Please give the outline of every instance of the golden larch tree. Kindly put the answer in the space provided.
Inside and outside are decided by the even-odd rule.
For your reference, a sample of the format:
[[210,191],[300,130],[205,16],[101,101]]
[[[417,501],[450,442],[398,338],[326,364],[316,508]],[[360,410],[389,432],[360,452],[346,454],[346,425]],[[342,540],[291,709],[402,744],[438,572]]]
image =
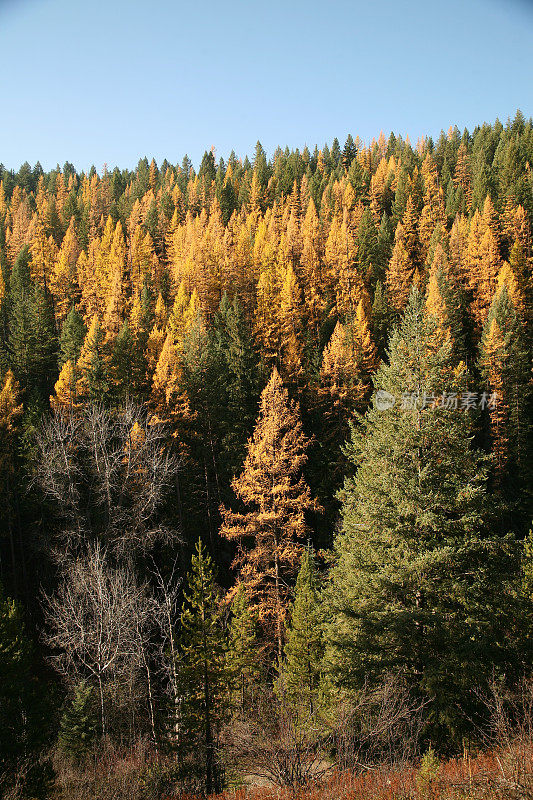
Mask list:
[[54,393],[50,398],[50,403],[52,410],[72,410],[80,407],[80,403],[78,403],[78,394],[77,383],[80,377],[76,366],[70,359],[63,364],[57,381],[54,387]]
[[304,280],[304,297],[310,328],[318,343],[320,325],[324,314],[327,302],[327,286],[323,267],[322,238],[321,228],[314,201],[311,197],[302,224],[302,249],[300,259],[301,269]]
[[237,542],[238,548],[233,566],[239,572],[239,578],[257,611],[269,647],[282,659],[285,617],[291,590],[291,581],[297,569],[302,547],[301,542],[308,532],[304,512],[317,508],[307,484],[301,473],[307,459],[306,452],[308,440],[303,431],[298,405],[290,398],[275,367],[261,397],[259,417],[253,434],[248,443],[247,454],[242,473],[233,480],[232,486],[237,496],[249,510],[237,514],[222,507],[223,522],[220,535]]
[[293,267],[289,264],[285,271],[285,275],[282,284],[279,299],[279,322],[281,357],[280,368],[286,382],[294,386],[298,386],[302,375],[303,343],[302,339],[303,319],[304,314],[300,288]]
[[179,436],[181,422],[190,418],[190,413],[188,399],[180,385],[181,375],[181,368],[179,356],[179,349],[174,343],[172,334],[169,332],[166,337],[153,376],[151,399],[151,406],[155,414],[155,420],[171,422],[172,426],[172,435],[175,437]]
[[59,325],[65,319],[71,307],[79,298],[79,287],[77,277],[77,266],[80,250],[75,228],[74,217],[72,217],[64,237],[53,267],[50,283],[52,292],[54,296],[56,314]]
[[321,368],[319,393],[324,411],[332,426],[332,437],[340,441],[344,438],[338,434],[340,430],[347,434],[349,421],[355,411],[364,412],[370,395],[372,374],[377,368],[379,361],[377,350],[371,336],[368,301],[364,299],[359,302],[356,313],[349,323],[343,325],[338,321],[330,340],[323,351]]

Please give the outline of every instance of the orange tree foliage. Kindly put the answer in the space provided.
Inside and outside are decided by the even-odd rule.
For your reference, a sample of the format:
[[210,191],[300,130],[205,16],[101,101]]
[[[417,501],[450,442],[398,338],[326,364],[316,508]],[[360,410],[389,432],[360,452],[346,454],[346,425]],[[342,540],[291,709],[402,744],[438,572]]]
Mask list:
[[222,507],[223,522],[220,535],[237,542],[238,548],[234,563],[241,582],[257,607],[259,620],[264,630],[267,644],[276,651],[281,660],[285,617],[290,590],[290,582],[297,569],[302,547],[301,543],[308,531],[304,513],[318,507],[301,472],[307,458],[308,440],[303,431],[297,404],[290,398],[275,367],[261,397],[259,418],[252,437],[249,441],[243,471],[232,483],[236,495],[248,510],[237,513]]

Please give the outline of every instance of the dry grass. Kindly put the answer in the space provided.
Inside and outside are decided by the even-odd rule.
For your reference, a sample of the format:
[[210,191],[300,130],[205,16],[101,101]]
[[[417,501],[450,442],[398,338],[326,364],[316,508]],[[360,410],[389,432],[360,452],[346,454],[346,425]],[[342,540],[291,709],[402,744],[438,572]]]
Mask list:
[[[296,790],[273,787],[248,787],[226,792],[218,796],[215,800],[531,800],[533,796],[533,749],[530,745],[522,746],[517,744],[510,750],[479,754],[473,757],[467,756],[442,762],[434,776],[423,776],[418,766],[408,766],[392,768],[379,767],[358,773],[348,771],[334,773],[326,779]],[[186,800],[201,800],[189,796]],[[171,795],[164,800],[175,800]]]

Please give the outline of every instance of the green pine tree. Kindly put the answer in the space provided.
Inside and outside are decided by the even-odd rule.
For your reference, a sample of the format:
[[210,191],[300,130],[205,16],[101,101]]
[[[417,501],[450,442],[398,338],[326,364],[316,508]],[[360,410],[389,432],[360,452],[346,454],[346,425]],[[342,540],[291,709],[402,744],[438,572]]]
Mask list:
[[33,357],[32,388],[39,390],[40,397],[47,400],[57,378],[58,341],[52,298],[48,290],[43,289],[39,285],[35,285],[32,300],[32,321],[34,346]]
[[218,365],[218,388],[223,390],[224,402],[219,407],[224,462],[227,466],[229,480],[235,474],[243,460],[245,445],[254,425],[258,399],[258,379],[256,359],[242,309],[236,297],[231,303],[226,293],[224,294],[217,314],[214,319],[211,343],[214,362]]
[[357,246],[357,260],[358,270],[361,276],[365,280],[370,280],[374,281],[378,278],[383,276],[379,268],[378,237],[378,233],[375,226],[370,209],[366,208],[363,214],[357,230],[356,240]]
[[20,251],[16,259],[11,273],[9,285],[9,332],[8,347],[10,364],[16,377],[25,389],[32,375],[34,364],[35,335],[33,313],[33,289],[30,272],[31,255],[28,246],[24,246]]
[[75,364],[80,355],[81,349],[87,330],[82,316],[73,306],[65,319],[62,326],[59,342],[59,358],[58,362],[59,370],[69,360]]
[[59,749],[73,760],[78,761],[88,752],[96,737],[98,724],[98,711],[95,705],[94,689],[83,681],[76,686],[73,698],[70,703],[65,709],[61,718],[58,740]]
[[495,670],[504,670],[512,664],[513,596],[509,588],[518,568],[514,542],[493,532],[488,516],[491,505],[486,489],[487,458],[472,447],[471,417],[459,406],[465,383],[464,371],[455,369],[450,339],[442,342],[434,317],[425,313],[422,296],[413,288],[401,326],[391,337],[388,364],[383,364],[375,375],[373,404],[359,427],[352,426],[352,440],[345,451],[357,470],[355,477],[346,479],[342,493],[342,530],[337,536],[326,598],[326,670],[337,690],[358,690],[366,679],[378,680],[390,669],[404,673],[424,698],[432,700],[428,712],[436,734],[459,737],[464,729],[473,685],[481,686]]
[[100,403],[108,394],[110,386],[108,371],[108,361],[107,344],[105,340],[105,335],[96,316],[94,316],[85,338],[77,364],[77,368],[81,376],[78,382],[77,388],[80,396]]
[[183,699],[181,708],[182,738],[182,748],[202,770],[207,794],[220,791],[222,782],[219,758],[219,732],[228,709],[225,646],[218,605],[218,596],[212,561],[199,539],[184,591],[185,600],[180,621],[180,653],[178,667],[180,688]]
[[257,615],[250,605],[243,584],[239,584],[232,605],[232,615],[229,627],[226,665],[231,687],[233,704],[243,715],[247,709],[260,682],[262,671],[262,666],[259,656],[259,644],[257,634]]
[[310,547],[304,549],[295,589],[295,598],[290,608],[290,623],[287,630],[284,657],[276,687],[277,694],[280,698],[288,701],[291,706],[305,714],[311,714],[316,710],[321,682],[321,666],[323,654],[323,631],[318,582],[318,576],[313,551]]
[[[42,797],[45,784],[45,774],[38,753],[47,742],[50,734],[50,720],[53,716],[51,712],[50,693],[43,684],[36,669],[35,656],[23,620],[21,607],[12,600],[4,597],[0,585],[0,777],[2,781],[2,789],[8,789],[12,778],[12,786],[18,784],[23,797]],[[20,774],[20,763],[23,759],[30,766],[26,774]]]
[[16,258],[11,275],[9,289],[9,332],[8,347],[10,364],[23,389],[31,389],[35,396],[47,400],[57,374],[57,340],[52,300],[48,291],[33,285],[30,272],[31,257],[28,246],[24,246]]
[[381,281],[379,279],[376,284],[372,309],[371,319],[372,335],[378,351],[380,358],[384,357],[388,340],[389,331],[392,313],[386,298],[386,292]]
[[133,368],[137,352],[133,335],[127,320],[122,325],[119,332],[114,341],[109,366],[109,372],[114,394],[118,401],[122,400],[127,396],[133,395],[138,387],[135,386],[135,378],[137,377]]

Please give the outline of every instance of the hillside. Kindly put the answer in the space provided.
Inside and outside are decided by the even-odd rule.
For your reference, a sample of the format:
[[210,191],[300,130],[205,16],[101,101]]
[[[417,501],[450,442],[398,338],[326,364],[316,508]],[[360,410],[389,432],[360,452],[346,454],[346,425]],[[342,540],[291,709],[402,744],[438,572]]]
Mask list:
[[[302,151],[278,148],[269,159],[259,142],[251,159],[206,152],[197,171],[186,155],[180,166],[141,159],[135,170],[78,171],[69,163],[50,172],[24,164],[17,173],[0,167],[0,784],[7,797],[99,797],[90,769],[133,769],[147,796],[224,791],[250,780],[300,789],[323,779],[350,788],[341,796],[366,798],[360,770],[386,769],[409,779],[405,797],[434,796],[419,784],[440,759],[462,756],[493,775],[501,751],[530,761],[533,553],[531,527],[531,369],[533,297],[533,123],[518,112],[513,120],[411,142],[391,134],[365,144],[357,137]],[[439,774],[465,775],[465,762],[447,761]]]

